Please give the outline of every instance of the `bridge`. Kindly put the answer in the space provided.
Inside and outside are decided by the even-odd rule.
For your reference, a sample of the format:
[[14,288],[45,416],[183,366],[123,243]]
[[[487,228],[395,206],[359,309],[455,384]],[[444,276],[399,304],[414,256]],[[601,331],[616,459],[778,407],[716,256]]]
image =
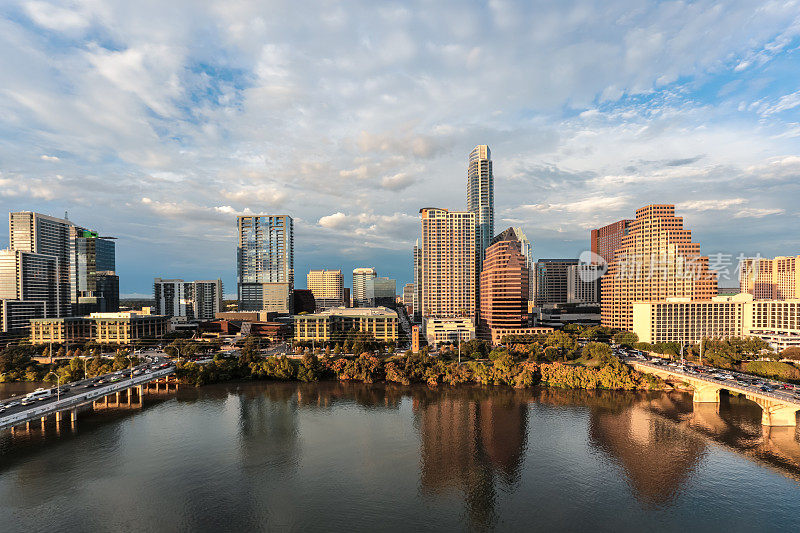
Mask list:
[[[151,382],[174,374],[176,367],[169,362],[169,366],[162,368],[151,368],[150,364],[140,365],[129,370],[130,374],[117,381],[90,386],[90,383],[100,379],[107,381],[120,374],[110,374],[63,385],[61,387],[69,387],[69,390],[59,395],[54,395],[44,400],[36,400],[30,405],[15,405],[7,409],[0,417],[0,430],[14,427],[21,424],[27,424],[39,418],[43,426],[48,416],[54,415],[57,423],[61,422],[64,413],[69,411],[72,423],[76,421],[78,408],[108,397],[128,390],[130,399],[130,390],[137,388],[140,400],[143,398],[143,389]],[[17,401],[25,397],[11,399]],[[142,373],[134,375],[137,370]],[[8,406],[9,400],[3,402]]]
[[625,360],[638,371],[655,375],[665,380],[685,382],[693,388],[693,403],[698,404],[720,403],[720,392],[724,390],[740,394],[759,405],[762,410],[762,426],[797,426],[797,413],[800,409],[800,398],[786,392],[768,391],[763,391],[756,387],[740,384],[733,380],[719,380],[696,373],[692,373],[673,367],[667,367],[648,361],[633,359]]

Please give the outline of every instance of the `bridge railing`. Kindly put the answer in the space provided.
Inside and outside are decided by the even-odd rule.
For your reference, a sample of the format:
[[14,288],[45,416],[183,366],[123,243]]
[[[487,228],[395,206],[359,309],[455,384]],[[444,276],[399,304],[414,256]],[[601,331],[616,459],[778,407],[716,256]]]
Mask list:
[[34,407],[16,414],[0,418],[0,430],[11,426],[52,413],[77,407],[104,396],[146,383],[153,380],[169,375],[175,372],[174,366],[129,378],[92,390],[80,395],[74,396],[43,405]]

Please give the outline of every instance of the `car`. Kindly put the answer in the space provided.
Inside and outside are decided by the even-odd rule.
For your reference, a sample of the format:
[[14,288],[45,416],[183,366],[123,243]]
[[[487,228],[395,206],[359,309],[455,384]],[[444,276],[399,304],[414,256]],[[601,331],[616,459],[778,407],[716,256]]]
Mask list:
[[766,386],[761,386],[760,389],[761,391],[766,392],[771,392],[774,390],[770,387]]
[[21,401],[21,405],[26,406],[34,403],[34,400],[26,398]]

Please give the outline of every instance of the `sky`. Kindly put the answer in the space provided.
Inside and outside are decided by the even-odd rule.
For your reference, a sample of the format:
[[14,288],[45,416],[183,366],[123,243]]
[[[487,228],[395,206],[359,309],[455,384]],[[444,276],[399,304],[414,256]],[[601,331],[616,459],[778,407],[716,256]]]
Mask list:
[[496,233],[520,225],[533,244],[534,257],[576,257],[589,246],[589,229],[632,216],[636,208],[653,203],[674,203],[701,248],[721,270],[721,285],[734,286],[736,256],[800,254],[798,223],[800,188],[800,1],[692,1],[609,0],[602,2],[303,1],[77,0],[60,2],[7,0],[0,5],[0,211],[38,210],[117,237],[117,267],[122,295],[152,295],[152,278],[223,279],[226,294],[235,294],[236,215],[258,213],[294,216],[296,286],[302,289],[309,268],[342,268],[348,286],[353,267],[371,266],[402,284],[411,281],[412,246],[419,233],[419,208],[431,206],[465,210],[467,155],[476,144],[491,146],[495,180]]

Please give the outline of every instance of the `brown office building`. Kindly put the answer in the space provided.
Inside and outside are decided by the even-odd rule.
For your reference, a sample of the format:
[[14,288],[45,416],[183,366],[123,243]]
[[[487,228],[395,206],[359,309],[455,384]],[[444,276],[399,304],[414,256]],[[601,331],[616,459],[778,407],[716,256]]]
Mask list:
[[601,323],[605,326],[633,331],[633,301],[663,301],[667,298],[687,298],[691,300],[708,300],[717,295],[717,274],[709,269],[708,258],[700,255],[700,244],[692,242],[691,230],[684,229],[682,217],[675,217],[675,205],[649,205],[638,209],[628,235],[623,237],[623,246],[617,250],[606,274],[601,280]]
[[480,320],[478,335],[483,338],[490,339],[492,330],[499,328],[518,328],[528,325],[528,303],[530,274],[526,259],[522,252],[521,244],[513,228],[509,228],[492,240],[492,244],[487,248],[480,277]]
[[591,251],[600,256],[608,263],[612,261],[614,252],[623,246],[623,237],[628,234],[631,226],[634,220],[624,219],[605,226],[598,229],[591,230]]

